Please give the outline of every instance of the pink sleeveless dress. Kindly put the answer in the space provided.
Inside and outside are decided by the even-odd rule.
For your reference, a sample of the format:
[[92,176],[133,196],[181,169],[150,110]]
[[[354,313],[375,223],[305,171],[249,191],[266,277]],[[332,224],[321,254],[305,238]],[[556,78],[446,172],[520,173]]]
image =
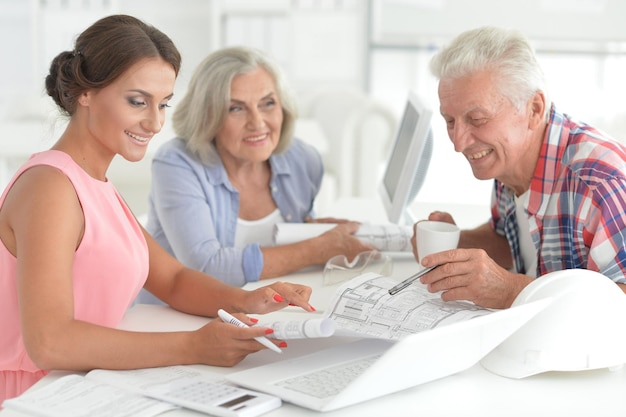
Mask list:
[[[85,222],[84,236],[76,251],[73,272],[73,287],[76,319],[110,327],[116,326],[143,286],[148,274],[148,248],[141,230],[135,218],[117,191],[111,183],[99,181],[91,177],[66,154],[55,149],[33,155],[17,172],[0,198],[0,210],[10,188],[21,173],[33,166],[46,165],[55,167],[64,173],[72,183],[82,206]],[[21,331],[17,295],[17,260],[6,248],[4,244],[0,244],[0,404],[6,399],[19,395],[45,375],[48,371],[38,369],[30,359],[25,349]]]

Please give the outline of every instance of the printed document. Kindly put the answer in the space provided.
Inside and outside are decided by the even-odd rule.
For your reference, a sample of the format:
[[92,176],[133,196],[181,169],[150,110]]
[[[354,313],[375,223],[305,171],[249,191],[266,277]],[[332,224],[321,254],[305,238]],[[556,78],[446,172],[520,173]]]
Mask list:
[[497,310],[480,307],[472,303],[462,301],[446,302],[441,299],[440,293],[429,293],[425,285],[417,281],[393,296],[389,295],[388,290],[398,283],[397,279],[374,273],[364,273],[338,286],[323,318],[316,319],[270,322],[259,321],[258,325],[273,328],[275,333],[271,337],[282,339],[317,338],[335,335],[398,340],[408,335],[492,313]]
[[2,407],[24,413],[28,415],[40,417],[150,417],[158,415],[166,411],[178,408],[177,406],[157,400],[101,382],[91,380],[81,375],[71,374],[62,377],[39,389],[28,391],[20,396],[5,401]]
[[335,321],[337,327],[336,334],[355,335],[362,337],[383,338],[397,340],[414,333],[492,313],[496,310],[479,307],[469,302],[444,302],[439,293],[429,293],[425,285],[417,281],[396,295],[389,295],[388,290],[398,283],[397,280],[374,273],[366,273],[344,283],[337,290],[325,315]]

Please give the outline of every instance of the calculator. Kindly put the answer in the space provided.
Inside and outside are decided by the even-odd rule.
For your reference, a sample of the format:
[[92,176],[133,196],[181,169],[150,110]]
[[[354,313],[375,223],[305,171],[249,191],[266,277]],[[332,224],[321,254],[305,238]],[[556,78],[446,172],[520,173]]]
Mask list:
[[167,390],[159,392],[158,399],[186,408],[221,417],[255,417],[282,406],[281,398],[266,394],[216,382],[200,380],[190,382],[170,384]]

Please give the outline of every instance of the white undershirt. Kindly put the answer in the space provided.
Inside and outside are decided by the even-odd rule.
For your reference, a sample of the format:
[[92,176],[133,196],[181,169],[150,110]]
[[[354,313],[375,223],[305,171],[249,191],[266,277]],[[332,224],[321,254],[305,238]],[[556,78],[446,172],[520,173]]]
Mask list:
[[527,276],[536,277],[537,260],[537,252],[531,238],[530,232],[530,228],[526,211],[524,208],[528,199],[529,191],[527,191],[518,197],[515,197],[516,209],[516,216],[518,225],[519,241],[521,254],[523,259]]
[[278,208],[267,216],[258,220],[250,221],[239,218],[237,219],[237,223],[235,237],[235,247],[242,248],[251,243],[258,243],[261,247],[274,246],[274,241],[273,237],[274,231],[274,225],[278,223],[284,223],[284,220]]

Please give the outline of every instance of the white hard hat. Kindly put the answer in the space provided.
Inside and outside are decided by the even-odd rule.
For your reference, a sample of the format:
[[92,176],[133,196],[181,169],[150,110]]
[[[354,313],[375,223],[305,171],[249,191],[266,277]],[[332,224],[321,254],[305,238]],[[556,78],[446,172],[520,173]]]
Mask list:
[[492,351],[481,362],[482,366],[493,373],[510,378],[520,378],[548,371],[575,371],[592,369],[621,367],[626,361],[626,295],[612,280],[597,272],[583,269],[570,269],[550,273],[536,279],[522,290],[514,302],[513,306],[545,298],[553,298],[548,306]]

